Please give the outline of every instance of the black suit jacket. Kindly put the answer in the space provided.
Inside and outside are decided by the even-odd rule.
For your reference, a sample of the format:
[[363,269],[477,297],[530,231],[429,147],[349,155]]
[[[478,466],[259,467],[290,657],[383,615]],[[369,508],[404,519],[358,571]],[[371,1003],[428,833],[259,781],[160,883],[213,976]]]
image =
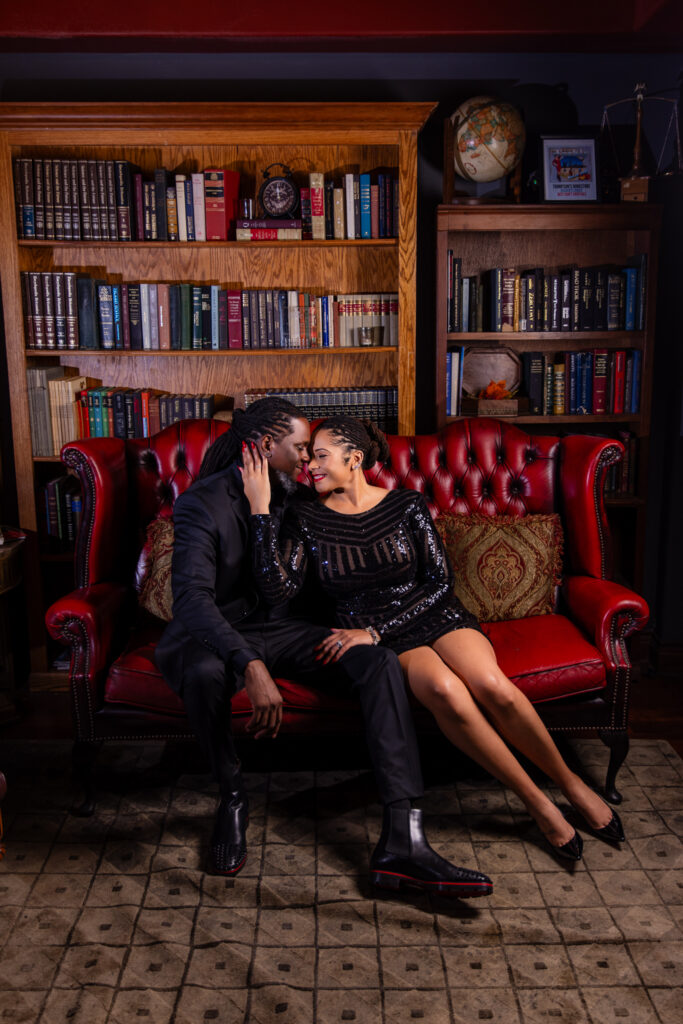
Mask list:
[[182,688],[183,654],[194,640],[221,658],[227,667],[241,674],[249,661],[259,657],[235,626],[268,618],[273,615],[262,607],[253,579],[250,548],[250,510],[236,467],[232,467],[196,482],[176,500],[174,508],[174,547],[172,564],[173,618],[166,628],[156,650],[156,662],[168,684],[178,693]]

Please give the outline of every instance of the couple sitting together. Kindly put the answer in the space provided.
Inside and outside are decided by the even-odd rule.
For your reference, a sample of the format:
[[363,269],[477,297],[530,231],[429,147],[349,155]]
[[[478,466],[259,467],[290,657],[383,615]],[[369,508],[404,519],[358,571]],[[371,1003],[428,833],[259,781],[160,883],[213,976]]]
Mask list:
[[[491,643],[452,593],[452,569],[423,497],[412,489],[388,490],[368,484],[363,471],[388,455],[387,441],[377,429],[354,418],[337,417],[323,421],[311,436],[308,422],[297,407],[282,399],[266,398],[235,414],[232,427],[207,450],[198,480],[175,502],[175,542],[172,567],[173,616],[157,648],[157,663],[169,685],[179,694],[220,789],[220,801],[210,846],[211,871],[234,876],[245,864],[248,804],[231,731],[231,697],[243,687],[254,709],[246,728],[258,738],[278,735],[283,701],[272,677],[288,676],[318,688],[355,693],[359,700],[384,815],[381,836],[369,863],[372,883],[392,890],[407,885],[464,898],[490,894],[493,884],[485,874],[449,863],[431,849],[423,831],[422,812],[413,806],[423,792],[416,738],[407,690],[430,711],[449,740],[519,796],[555,854],[576,861],[582,856],[582,839],[558,808],[531,779],[508,746],[508,742],[550,777],[594,834],[609,841],[624,841],[620,819],[565,763],[531,703],[499,669]],[[314,488],[296,483],[307,464]]]

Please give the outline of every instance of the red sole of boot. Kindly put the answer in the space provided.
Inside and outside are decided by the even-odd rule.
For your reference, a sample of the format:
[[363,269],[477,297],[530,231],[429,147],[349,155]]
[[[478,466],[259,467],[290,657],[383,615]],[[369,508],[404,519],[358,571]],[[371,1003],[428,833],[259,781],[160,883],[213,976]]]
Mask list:
[[482,883],[462,883],[430,882],[395,873],[381,872],[372,872],[370,881],[373,885],[381,889],[396,891],[403,887],[415,887],[426,891],[461,899],[476,898],[490,895],[493,890],[492,884]]

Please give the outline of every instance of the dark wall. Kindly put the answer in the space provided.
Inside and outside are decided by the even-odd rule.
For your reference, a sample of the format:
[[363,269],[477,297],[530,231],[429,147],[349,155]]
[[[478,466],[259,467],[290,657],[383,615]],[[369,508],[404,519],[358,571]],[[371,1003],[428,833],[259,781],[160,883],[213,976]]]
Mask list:
[[[148,54],[34,53],[0,55],[0,98],[5,101],[206,100],[238,101],[331,100],[435,100],[439,106],[420,137],[418,312],[417,363],[418,430],[432,429],[434,409],[433,381],[435,248],[434,211],[442,196],[442,124],[462,100],[485,92],[512,100],[524,111],[528,137],[523,179],[535,168],[538,135],[599,126],[605,104],[631,96],[636,82],[646,82],[650,92],[675,97],[680,89],[683,54],[427,54],[319,53],[240,54],[152,53]],[[683,544],[675,518],[680,500],[672,508],[668,496],[683,491],[683,469],[681,465],[681,392],[671,393],[671,367],[680,367],[680,329],[669,319],[681,277],[679,272],[663,274],[655,371],[656,389],[668,387],[666,402],[654,401],[646,560],[645,596],[651,602],[658,639],[666,645],[680,642],[681,600],[679,595]],[[681,196],[671,189],[662,197],[669,208],[662,265],[672,267],[680,232],[673,211]],[[666,126],[669,105],[649,106],[645,130],[656,160]],[[665,471],[660,455],[676,438],[678,463]],[[611,111],[613,123],[629,121],[631,110],[624,106]],[[679,565],[674,586],[671,567]],[[627,130],[625,161],[629,159]]]

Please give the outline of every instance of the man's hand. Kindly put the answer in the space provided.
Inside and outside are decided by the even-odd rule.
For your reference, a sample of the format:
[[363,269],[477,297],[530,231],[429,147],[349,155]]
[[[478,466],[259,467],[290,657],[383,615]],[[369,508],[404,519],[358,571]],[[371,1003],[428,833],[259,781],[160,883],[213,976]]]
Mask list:
[[265,664],[259,660],[253,660],[247,664],[245,671],[245,689],[253,708],[253,712],[246,726],[246,732],[255,734],[255,738],[259,739],[266,736],[273,738],[277,736],[282,722],[283,706],[282,697]]
[[369,633],[363,629],[343,629],[333,628],[330,635],[323,640],[316,648],[316,660],[320,660],[324,664],[338,661],[342,655],[352,647],[358,645],[372,645],[373,641]]
[[245,442],[242,446],[242,459],[243,465],[241,469],[244,492],[249,502],[252,514],[269,514],[271,491],[267,459],[263,458],[257,446],[252,442]]

